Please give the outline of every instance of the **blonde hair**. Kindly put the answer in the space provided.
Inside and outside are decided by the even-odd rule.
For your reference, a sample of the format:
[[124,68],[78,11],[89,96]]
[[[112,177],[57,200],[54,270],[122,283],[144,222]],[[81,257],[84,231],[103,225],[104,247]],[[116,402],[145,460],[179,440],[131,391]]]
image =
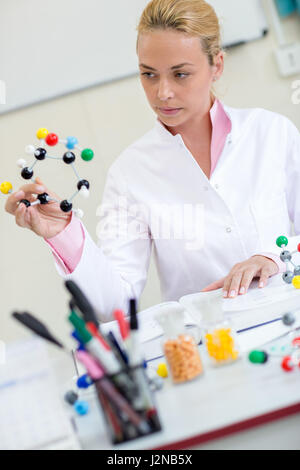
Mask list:
[[214,57],[222,50],[221,43],[221,36],[219,20],[212,6],[208,4],[205,0],[151,0],[145,8],[141,16],[137,29],[138,33],[136,47],[138,50],[138,41],[141,33],[153,31],[157,29],[165,29],[170,28],[187,34],[193,36],[199,37],[202,48],[208,59],[210,65],[214,65]]

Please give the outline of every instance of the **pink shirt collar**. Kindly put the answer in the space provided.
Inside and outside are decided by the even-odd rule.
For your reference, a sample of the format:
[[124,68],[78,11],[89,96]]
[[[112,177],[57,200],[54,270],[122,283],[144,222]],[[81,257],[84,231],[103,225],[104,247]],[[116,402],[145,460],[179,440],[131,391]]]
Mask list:
[[[211,153],[211,176],[217,165],[219,159],[221,155],[226,141],[227,135],[231,132],[232,128],[232,123],[228,115],[224,109],[223,105],[216,97],[210,111],[212,126]],[[172,135],[167,129],[161,121],[157,117],[156,127],[159,131],[163,135],[168,138],[177,140],[181,138],[180,134]]]
[[232,128],[232,123],[224,109],[222,103],[216,98],[212,107],[210,110],[210,113],[212,125],[211,153],[211,176],[215,169],[224,147],[226,141],[227,135],[231,132]]

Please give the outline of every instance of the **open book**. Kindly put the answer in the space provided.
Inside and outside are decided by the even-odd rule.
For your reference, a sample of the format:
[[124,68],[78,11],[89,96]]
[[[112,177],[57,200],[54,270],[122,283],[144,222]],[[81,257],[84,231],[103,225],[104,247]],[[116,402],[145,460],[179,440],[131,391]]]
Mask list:
[[[233,299],[222,299],[224,315],[230,318],[234,326],[237,331],[242,330],[280,318],[285,312],[300,310],[300,290],[295,289],[294,286],[285,284],[280,274],[269,279],[268,284],[265,288],[257,288],[257,281],[253,281],[246,295],[240,295]],[[202,292],[181,297],[178,302],[165,302],[151,307],[138,313],[140,328],[140,341],[144,343],[162,335],[163,333],[162,329],[155,318],[160,311],[173,308],[180,305],[184,308],[185,326],[197,326],[201,327],[201,309],[207,296],[221,296],[221,289],[217,291],[207,292]],[[102,325],[103,332],[107,332],[111,330],[118,335],[118,326],[117,322],[110,322]]]

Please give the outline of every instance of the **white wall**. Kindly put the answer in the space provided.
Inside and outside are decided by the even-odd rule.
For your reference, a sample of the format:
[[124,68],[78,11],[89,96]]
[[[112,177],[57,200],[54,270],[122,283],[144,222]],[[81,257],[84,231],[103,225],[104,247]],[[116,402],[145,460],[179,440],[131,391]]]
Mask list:
[[[87,201],[78,200],[85,213],[84,222],[94,239],[97,220],[95,214],[100,202],[107,169],[123,149],[152,127],[155,117],[144,96],[138,77],[97,87],[58,99],[0,116],[0,181],[11,180],[16,189],[23,183],[15,163],[23,153],[24,146],[34,140],[36,130],[41,126],[57,132],[62,136],[77,135],[83,145],[91,146],[95,151],[95,158],[90,164],[80,163],[81,172],[92,184],[91,198]],[[10,313],[14,310],[28,310],[45,319],[49,326],[65,341],[70,330],[66,321],[68,296],[54,267],[51,254],[43,241],[30,232],[16,226],[13,218],[4,212],[5,196],[0,194],[0,288],[1,299],[0,322],[0,338],[6,342],[28,335],[23,328],[11,320]],[[276,44],[271,32],[267,37],[229,51],[224,76],[216,88],[220,98],[228,105],[239,107],[263,107],[286,115],[300,128],[300,106],[292,103],[292,82],[300,77],[283,79],[279,77],[272,55],[272,51]],[[61,194],[70,195],[75,181],[66,167],[59,169],[59,163],[49,162],[39,166],[39,173],[47,185]],[[152,261],[148,282],[140,303],[140,308],[145,308],[160,301],[159,285]],[[291,39],[300,39],[299,17],[284,20],[286,30]]]

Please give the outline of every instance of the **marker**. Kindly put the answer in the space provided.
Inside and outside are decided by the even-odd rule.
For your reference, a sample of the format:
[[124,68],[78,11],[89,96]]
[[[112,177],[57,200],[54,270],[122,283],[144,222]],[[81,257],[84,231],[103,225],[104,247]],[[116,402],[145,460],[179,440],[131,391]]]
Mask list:
[[76,362],[73,351],[68,351],[63,344],[54,337],[45,324],[44,324],[39,320],[31,314],[27,312],[22,313],[14,312],[12,315],[14,318],[39,336],[52,344],[53,344],[69,354],[71,354],[73,360],[75,371],[77,376],[79,376],[78,370]]
[[45,325],[39,320],[31,314],[27,312],[20,313],[18,312],[13,312],[12,315],[14,318],[39,336],[62,349],[65,349],[61,342],[56,339]]
[[73,301],[78,308],[82,314],[85,322],[90,322],[94,323],[99,328],[99,322],[96,314],[94,309],[89,301],[77,284],[71,280],[65,281],[65,285],[68,290],[71,294],[73,298]]
[[149,424],[134,411],[126,400],[115,388],[109,381],[105,376],[104,371],[94,358],[84,351],[78,351],[76,355],[79,361],[85,366],[87,371],[90,376],[94,381],[96,386],[101,388],[101,389],[118,407],[127,417],[138,429],[142,434],[148,434],[151,430]]
[[115,412],[110,402],[106,396],[97,382],[96,381],[95,386],[96,390],[100,403],[103,408],[105,419],[106,417],[106,422],[109,428],[110,433],[112,440],[114,444],[122,442],[124,439],[124,435],[122,427],[122,423],[121,423],[119,418]]
[[[109,428],[114,443],[121,442],[124,438],[120,421],[118,417],[116,416],[111,404],[101,389],[101,388],[96,386],[97,394],[104,411],[107,424]],[[77,382],[78,388],[87,388],[85,385],[90,385],[95,383],[88,373],[83,376],[79,378]],[[84,381],[84,386],[82,385]]]
[[77,349],[85,350],[85,348],[76,330],[74,330],[71,334],[72,337],[76,340],[78,344]]
[[109,351],[111,349],[109,345],[105,340],[99,331],[97,326],[93,323],[91,322],[87,322],[85,325],[88,331],[101,343],[105,350]]
[[145,377],[143,364],[144,360],[141,350],[140,346],[138,328],[138,321],[137,316],[136,303],[135,299],[130,299],[130,335],[127,343],[128,357],[129,365],[132,370],[135,379],[138,384],[140,392],[140,405],[142,409],[147,409],[148,411],[154,409],[153,402],[148,385]]
[[79,317],[73,310],[68,318],[76,329],[82,342],[87,349],[100,363],[100,364],[104,369],[107,374],[113,375],[112,380],[125,391],[124,392],[129,399],[134,399],[136,392],[136,387],[134,383],[127,373],[121,369],[123,368],[112,351],[105,349],[102,343],[87,330],[84,320]]
[[125,318],[124,312],[121,310],[115,310],[114,313],[114,318],[117,320],[119,327],[122,339],[125,341],[129,334],[129,326],[127,321]]

